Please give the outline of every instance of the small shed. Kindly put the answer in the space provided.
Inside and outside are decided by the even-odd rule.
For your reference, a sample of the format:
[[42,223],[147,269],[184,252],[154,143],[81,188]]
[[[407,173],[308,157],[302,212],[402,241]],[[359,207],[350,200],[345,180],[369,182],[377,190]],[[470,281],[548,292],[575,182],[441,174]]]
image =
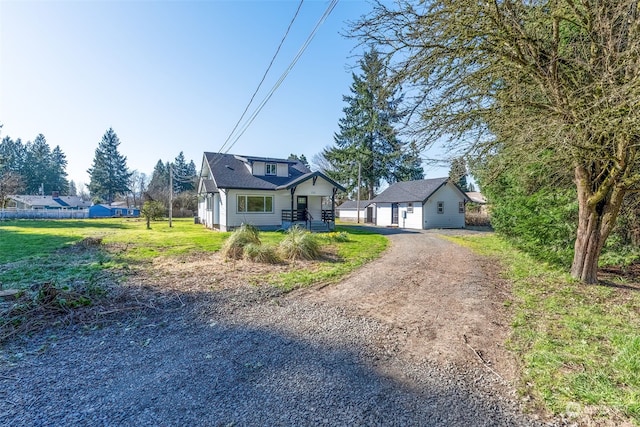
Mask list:
[[465,205],[470,199],[456,184],[447,177],[408,181],[394,183],[371,201],[376,207],[376,225],[415,229],[452,228],[465,228]]
[[360,222],[369,223],[375,223],[376,210],[374,206],[372,205],[370,200],[363,200],[357,201],[350,200],[346,201],[336,208],[339,217],[342,221],[349,222],[358,222],[358,207],[360,212],[359,219],[360,217]]
[[89,218],[99,218],[122,217],[140,217],[140,208],[135,208],[102,204],[97,204],[93,205],[89,208]]

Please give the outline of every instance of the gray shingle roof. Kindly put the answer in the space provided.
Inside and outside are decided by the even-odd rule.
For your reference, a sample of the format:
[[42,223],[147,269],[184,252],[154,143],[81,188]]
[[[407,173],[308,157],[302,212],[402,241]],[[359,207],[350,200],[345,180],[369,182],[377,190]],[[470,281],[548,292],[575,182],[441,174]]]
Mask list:
[[[277,186],[285,185],[294,179],[311,172],[301,162],[283,159],[278,159],[238,156],[231,154],[205,152],[204,154],[213,176],[212,177],[217,188],[253,189],[270,190],[275,190]],[[251,163],[258,160],[272,162],[282,162],[290,164],[289,171],[290,177],[266,176],[254,176],[247,167],[245,161]]]
[[[448,177],[439,178],[399,182],[393,184],[372,200],[373,203],[393,203],[412,202],[419,201],[424,203],[431,195],[448,181]],[[460,193],[464,196],[464,193]]]
[[215,184],[214,180],[210,179],[205,179],[203,180],[202,181],[202,187],[200,191],[207,193],[213,193],[218,192],[218,189]]
[[[344,192],[344,188],[320,172],[311,172],[304,164],[297,160],[272,158],[205,152],[204,154],[212,174],[212,180],[203,180],[204,188],[207,192],[215,192],[219,188],[270,190],[286,189],[312,178],[320,176]],[[246,165],[257,161],[273,163],[287,163],[289,167],[289,176],[285,177],[277,176],[254,176]]]
[[[342,203],[339,207],[338,205],[337,209],[346,210],[356,210],[358,202],[353,200],[349,200]],[[369,200],[360,200],[360,209],[362,209],[368,206],[372,202]]]

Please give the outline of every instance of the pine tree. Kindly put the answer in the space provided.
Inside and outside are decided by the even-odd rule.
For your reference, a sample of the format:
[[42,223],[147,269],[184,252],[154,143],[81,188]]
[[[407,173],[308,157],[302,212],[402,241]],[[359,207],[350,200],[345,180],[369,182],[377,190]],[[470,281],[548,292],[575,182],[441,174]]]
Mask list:
[[195,186],[195,178],[196,174],[195,165],[192,160],[188,165],[185,159],[182,150],[174,160],[173,167],[174,178],[173,179],[174,193],[178,194],[184,191],[194,190]]
[[[394,127],[404,116],[399,107],[402,99],[397,87],[389,84],[384,63],[380,58],[378,52],[372,49],[359,62],[362,71],[360,75],[353,74],[353,82],[350,89],[352,94],[342,98],[348,105],[343,109],[344,117],[339,120],[339,132],[334,135],[335,146],[326,148],[322,154],[331,165],[330,176],[345,185],[349,192],[353,192],[357,185],[359,168],[361,182],[367,193],[365,197],[372,198],[383,181],[394,182],[401,176],[415,176],[420,174],[420,170],[413,170],[414,163],[401,161],[406,145],[398,136],[398,132]],[[407,169],[400,172],[401,167]]]
[[291,153],[287,159],[290,160],[297,160],[301,162],[305,167],[310,168],[309,162],[304,154],[302,154],[299,156],[295,154]]
[[166,165],[160,158],[155,166],[146,191],[147,195],[153,200],[168,201],[169,187],[169,171],[170,165],[167,161]]
[[89,190],[92,198],[110,203],[114,201],[116,196],[127,192],[131,174],[128,170],[126,163],[126,157],[121,155],[118,151],[118,147],[120,143],[119,139],[113,129],[109,128],[104,135],[96,150],[93,165],[88,171],[90,177]]
[[48,172],[49,178],[49,183],[52,191],[57,191],[62,195],[68,195],[70,191],[66,170],[67,163],[66,156],[58,145],[56,146],[51,153]]
[[403,181],[420,180],[424,178],[424,170],[422,166],[422,159],[420,155],[420,151],[415,141],[413,140],[398,159],[397,164],[392,173],[386,180],[390,183]]
[[469,191],[467,177],[467,167],[465,159],[462,157],[455,157],[451,162],[451,166],[449,174],[449,178],[463,191]]

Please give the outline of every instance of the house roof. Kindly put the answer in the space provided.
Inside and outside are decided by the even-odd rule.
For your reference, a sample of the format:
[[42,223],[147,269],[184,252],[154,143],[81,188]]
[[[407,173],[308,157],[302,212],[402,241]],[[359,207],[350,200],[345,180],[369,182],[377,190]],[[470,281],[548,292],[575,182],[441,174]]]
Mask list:
[[287,184],[277,187],[277,189],[288,189],[293,187],[297,185],[310,179],[315,179],[313,178],[321,177],[325,180],[330,183],[335,187],[342,191],[347,191],[344,187],[337,183],[329,177],[318,171],[314,172],[311,172],[294,179]]
[[[220,153],[205,152],[204,155],[212,175],[209,179],[204,179],[202,183],[204,187],[204,192],[217,192],[219,188],[271,190],[287,189],[307,180],[319,176],[331,183],[339,189],[344,190],[344,188],[320,172],[312,172],[299,160],[237,155]],[[289,175],[284,177],[271,175],[259,176],[253,175],[249,166],[255,162],[278,163],[285,163],[289,165]]]
[[200,192],[209,193],[214,193],[218,192],[218,188],[215,184],[214,180],[210,179],[203,179],[202,182],[202,186],[200,190]]
[[[373,203],[391,203],[412,202],[419,201],[423,203],[442,186],[446,185],[449,179],[447,177],[439,178],[399,182],[393,184],[372,200]],[[456,186],[463,198],[468,199],[465,193]]]
[[8,198],[32,207],[36,206],[50,208],[84,208],[89,207],[91,203],[83,200],[80,196],[59,196],[55,197],[53,196],[31,195],[9,195]]
[[[354,210],[358,209],[358,202],[353,200],[347,200],[339,206],[338,205],[337,209],[344,210]],[[359,205],[360,209],[362,209],[366,207],[371,204],[371,200],[360,200]]]
[[481,192],[466,192],[466,194],[471,201],[480,204],[486,204],[487,202],[486,198],[484,196]]

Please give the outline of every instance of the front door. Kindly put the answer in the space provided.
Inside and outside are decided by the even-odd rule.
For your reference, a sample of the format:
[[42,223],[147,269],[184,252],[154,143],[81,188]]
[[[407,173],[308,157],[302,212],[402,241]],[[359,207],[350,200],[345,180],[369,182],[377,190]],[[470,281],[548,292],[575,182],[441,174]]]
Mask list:
[[300,221],[305,221],[308,219],[306,215],[308,205],[307,196],[297,196],[297,219]]
[[392,215],[392,222],[390,223],[397,225],[398,223],[398,214],[399,212],[398,205],[397,203],[393,203],[391,207]]

